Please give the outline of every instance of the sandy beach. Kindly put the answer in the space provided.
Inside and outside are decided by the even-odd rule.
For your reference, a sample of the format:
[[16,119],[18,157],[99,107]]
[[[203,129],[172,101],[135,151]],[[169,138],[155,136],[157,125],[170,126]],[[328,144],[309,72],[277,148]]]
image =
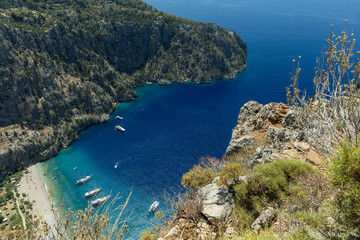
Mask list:
[[36,164],[26,169],[30,172],[24,174],[20,181],[18,189],[19,194],[26,193],[26,199],[33,203],[33,214],[41,218],[46,221],[49,225],[53,226],[55,223],[55,215],[51,209],[51,204],[50,197],[46,189],[46,187],[41,175],[41,172],[39,168],[39,164]]

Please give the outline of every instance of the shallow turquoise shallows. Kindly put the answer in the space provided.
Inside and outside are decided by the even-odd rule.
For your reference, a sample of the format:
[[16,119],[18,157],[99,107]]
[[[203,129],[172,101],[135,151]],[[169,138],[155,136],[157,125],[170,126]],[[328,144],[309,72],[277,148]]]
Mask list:
[[[248,43],[248,69],[233,80],[220,80],[207,85],[185,84],[174,84],[170,86],[147,86],[136,89],[140,96],[132,103],[121,103],[109,122],[91,127],[81,133],[79,138],[67,149],[61,151],[59,155],[42,164],[42,169],[49,174],[44,176],[51,194],[57,206],[63,203],[63,208],[83,209],[89,204],[83,196],[86,191],[102,186],[99,196],[114,195],[119,194],[120,199],[116,202],[116,206],[123,204],[128,195],[132,190],[132,195],[124,216],[129,217],[128,224],[130,231],[125,239],[139,239],[141,232],[159,223],[147,210],[156,199],[160,202],[159,211],[168,212],[163,199],[164,192],[179,191],[181,176],[195,164],[201,156],[214,156],[220,158],[224,153],[231,137],[231,130],[235,126],[239,110],[244,103],[250,100],[254,100],[264,103],[275,101],[285,101],[285,88],[289,83],[289,74],[292,70],[292,58],[302,55],[300,87],[312,92],[313,69],[316,64],[316,58],[325,46],[331,24],[335,24],[335,32],[339,33],[344,27],[344,19],[350,19],[348,29],[357,35],[360,31],[360,0],[303,0],[299,1],[291,0],[184,0],[180,1],[146,0],[157,9],[179,16],[205,22],[211,22],[235,30]],[[87,175],[93,175],[88,182],[80,186],[75,184],[78,179]],[[125,133],[113,129],[119,124],[126,129]],[[114,119],[116,115],[123,116],[123,120]],[[111,216],[115,217],[118,211],[114,211]],[[57,176],[56,180],[51,180],[51,176]],[[118,167],[114,168],[116,162]]]

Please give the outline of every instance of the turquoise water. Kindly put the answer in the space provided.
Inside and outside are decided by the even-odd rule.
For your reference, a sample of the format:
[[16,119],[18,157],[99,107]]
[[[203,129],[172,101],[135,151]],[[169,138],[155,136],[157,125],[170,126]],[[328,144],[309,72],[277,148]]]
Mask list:
[[[56,204],[63,204],[63,208],[83,209],[89,203],[82,197],[84,193],[95,187],[102,187],[100,196],[119,194],[121,198],[115,204],[123,204],[128,194],[132,191],[132,196],[125,215],[131,214],[128,223],[130,231],[126,239],[138,239],[141,232],[159,223],[147,210],[154,200],[160,201],[159,209],[168,212],[162,197],[164,190],[169,192],[179,190],[181,176],[195,164],[201,156],[211,155],[220,158],[224,153],[231,136],[231,130],[235,126],[240,107],[249,100],[254,100],[264,103],[275,101],[285,101],[285,88],[289,82],[289,74],[292,70],[292,58],[302,55],[302,69],[300,85],[311,93],[313,72],[316,58],[324,47],[331,23],[335,25],[335,30],[339,32],[343,29],[345,18],[350,19],[349,30],[359,35],[360,23],[360,2],[353,0],[346,1],[286,0],[259,1],[229,0],[190,0],[174,1],[146,0],[157,9],[179,16],[205,22],[211,22],[234,30],[248,42],[248,69],[233,80],[220,80],[207,85],[185,84],[174,84],[170,86],[147,86],[136,89],[140,96],[133,102],[119,104],[117,111],[111,117],[109,122],[91,127],[81,133],[79,139],[57,156],[42,164],[42,169],[49,174],[44,176]],[[81,186],[75,186],[76,180],[92,173],[91,181]],[[113,130],[118,123],[126,129],[125,133]],[[124,116],[124,120],[114,120],[116,115]],[[119,162],[119,168],[114,168],[115,162]],[[57,180],[51,180],[51,176],[57,176]]]

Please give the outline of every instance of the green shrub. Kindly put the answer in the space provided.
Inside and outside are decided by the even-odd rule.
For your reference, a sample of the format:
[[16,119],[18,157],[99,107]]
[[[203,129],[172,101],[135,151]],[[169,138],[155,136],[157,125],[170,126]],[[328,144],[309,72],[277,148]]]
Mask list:
[[189,172],[185,173],[182,177],[182,179],[181,184],[186,188],[198,188],[206,185],[212,182],[215,177],[215,171],[212,169],[208,168],[204,168],[198,165],[195,165]]
[[345,143],[338,147],[337,153],[333,157],[328,165],[330,183],[337,189],[333,204],[338,212],[337,216],[339,222],[350,228],[356,229],[360,233],[360,145],[352,146],[347,143]]
[[262,165],[258,165],[249,173],[247,183],[243,183],[235,186],[235,193],[238,203],[238,204],[251,211],[259,211],[263,209],[266,204],[270,204],[282,199],[289,194],[289,183],[295,181],[296,176],[314,171],[314,168],[308,163],[303,162],[299,160],[278,160],[273,162]]
[[219,178],[218,183],[221,185],[225,185],[227,182],[237,178],[245,173],[242,167],[239,163],[230,163],[225,166],[222,171],[218,174]]

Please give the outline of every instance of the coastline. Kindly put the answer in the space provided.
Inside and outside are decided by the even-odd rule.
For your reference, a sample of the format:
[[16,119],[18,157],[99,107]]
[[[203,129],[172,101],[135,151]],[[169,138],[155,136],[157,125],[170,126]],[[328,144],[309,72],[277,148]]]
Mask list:
[[52,209],[53,205],[48,192],[47,187],[45,183],[42,178],[42,172],[41,174],[39,163],[37,163],[27,168],[28,172],[23,175],[19,183],[18,190],[19,194],[26,193],[25,199],[33,203],[33,209],[32,211],[33,215],[36,215],[36,218],[46,222],[50,226],[54,226],[56,222],[56,217],[54,212]]

